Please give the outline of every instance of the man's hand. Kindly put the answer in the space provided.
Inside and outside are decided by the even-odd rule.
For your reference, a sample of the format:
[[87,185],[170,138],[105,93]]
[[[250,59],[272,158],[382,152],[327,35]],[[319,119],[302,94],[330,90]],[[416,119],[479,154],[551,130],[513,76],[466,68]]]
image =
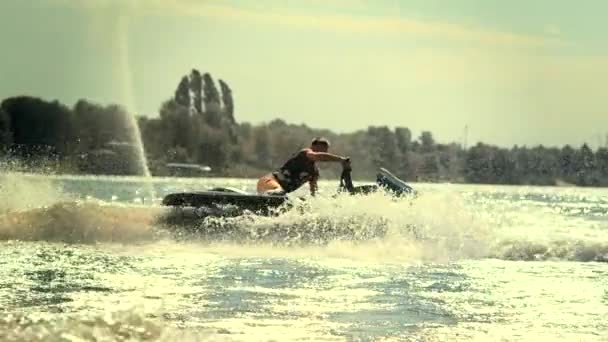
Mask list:
[[344,157],[341,162],[342,166],[344,170],[350,170],[352,169],[351,164],[351,162],[349,157]]

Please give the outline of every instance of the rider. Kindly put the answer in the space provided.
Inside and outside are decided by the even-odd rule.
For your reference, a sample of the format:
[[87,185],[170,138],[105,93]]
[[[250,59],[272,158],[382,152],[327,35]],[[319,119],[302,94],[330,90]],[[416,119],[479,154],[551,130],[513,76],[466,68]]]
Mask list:
[[257,184],[257,190],[259,193],[274,194],[285,194],[296,190],[305,183],[309,182],[311,194],[314,196],[317,190],[317,181],[319,177],[319,170],[314,162],[321,161],[338,162],[342,163],[344,167],[350,167],[350,162],[349,158],[333,154],[327,152],[329,148],[330,144],[328,140],[323,138],[314,138],[309,148],[304,148],[291,157],[282,167],[275,171],[260,178]]

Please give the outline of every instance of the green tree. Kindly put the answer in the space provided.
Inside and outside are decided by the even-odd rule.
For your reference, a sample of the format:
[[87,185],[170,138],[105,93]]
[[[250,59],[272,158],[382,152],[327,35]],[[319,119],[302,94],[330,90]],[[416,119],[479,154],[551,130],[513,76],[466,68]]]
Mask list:
[[422,154],[422,163],[421,170],[424,175],[425,180],[429,181],[438,179],[440,169],[439,165],[438,156],[435,154],[430,153]]
[[421,152],[432,152],[435,144],[435,141],[431,132],[427,131],[423,131],[420,136],[419,138],[421,145]]
[[82,99],[73,106],[75,131],[79,142],[78,150],[82,152],[94,149],[104,148],[108,143],[115,142],[124,142],[134,144],[131,123],[129,118],[130,114],[122,107],[118,105],[110,105],[104,106]]
[[221,104],[219,92],[212,77],[209,73],[204,73],[203,78],[204,83],[203,85],[205,112],[209,125],[216,128],[220,127],[222,119]]
[[208,165],[214,169],[219,171],[223,171],[227,167],[231,157],[232,151],[229,137],[227,131],[218,130],[207,126],[197,152],[196,162]]
[[230,87],[229,87],[227,83],[220,79],[219,82],[225,116],[226,116],[231,124],[237,124],[234,116],[234,103],[232,95],[232,91]]
[[0,104],[0,109],[5,112],[11,125],[13,143],[20,146],[17,153],[23,156],[56,156],[63,157],[67,155],[75,141],[72,113],[70,109],[56,101],[48,102],[38,98],[23,96],[6,99]]
[[558,158],[558,166],[560,170],[559,174],[560,174],[562,178],[570,182],[574,182],[576,172],[575,161],[575,156],[576,152],[571,146],[567,145],[560,150]]
[[466,181],[470,183],[491,183],[493,179],[492,173],[493,171],[491,161],[493,157],[493,152],[490,146],[485,145],[479,142],[478,144],[468,149],[465,162],[464,175]]
[[192,136],[190,133],[192,128],[190,112],[187,108],[179,104],[173,100],[169,100],[162,104],[160,111],[161,125],[165,133],[166,151],[170,148],[179,147],[186,149],[194,144],[188,139]]
[[203,79],[201,74],[197,69],[192,69],[190,76],[190,82],[189,86],[194,96],[193,100],[193,104],[196,111],[199,115],[203,115],[203,94],[202,96],[203,88]]
[[166,150],[164,150],[165,145],[164,141],[164,134],[161,121],[159,118],[151,118],[144,116],[137,117],[137,122],[140,130],[145,151],[148,160],[153,161],[164,161]]
[[[187,107],[185,108],[190,108],[191,103],[190,88],[190,82],[187,76],[184,76],[181,80],[175,92],[175,102],[182,106]],[[195,103],[196,105],[196,100]]]
[[446,181],[461,181],[461,179],[464,157],[464,152],[459,144],[453,143],[447,145],[438,145],[442,148],[437,149],[439,169],[438,179]]
[[601,186],[608,186],[608,148],[600,148],[595,152],[596,161],[596,165],[598,176],[601,180]]
[[412,134],[409,128],[403,127],[396,127],[395,130],[395,136],[398,148],[399,148],[400,152],[405,153],[405,152],[410,150]]
[[12,134],[10,122],[10,119],[7,113],[0,107],[0,153],[7,151],[12,143]]
[[491,167],[490,173],[486,175],[488,182],[500,184],[512,184],[517,182],[515,175],[515,162],[512,158],[508,150],[502,149],[495,149],[491,155],[490,163]]
[[78,152],[83,153],[93,149],[100,148],[104,141],[104,133],[101,128],[105,124],[102,112],[103,112],[103,108],[86,100],[82,99],[76,102],[73,108],[75,115],[76,134],[78,138]]
[[367,133],[368,137],[369,145],[374,161],[377,167],[385,167],[393,170],[398,164],[399,153],[395,136],[389,128],[385,126],[380,127],[368,127]]
[[575,160],[576,160],[575,166],[576,174],[576,185],[587,186],[597,185],[598,181],[594,178],[595,164],[595,157],[593,152],[589,146],[585,142],[581,147],[579,151],[577,151]]
[[256,158],[259,167],[264,168],[272,167],[273,162],[271,159],[271,144],[270,135],[267,127],[263,125],[253,128],[253,133],[254,151]]

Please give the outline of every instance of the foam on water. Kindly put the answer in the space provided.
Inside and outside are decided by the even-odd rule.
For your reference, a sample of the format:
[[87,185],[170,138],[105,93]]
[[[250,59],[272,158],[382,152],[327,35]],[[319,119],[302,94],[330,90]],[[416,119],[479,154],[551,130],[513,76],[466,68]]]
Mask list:
[[158,232],[153,225],[158,208],[104,202],[93,199],[85,200],[75,199],[71,194],[65,193],[58,183],[49,178],[17,173],[8,172],[0,176],[0,240],[46,241],[76,243],[109,242],[128,243],[156,239]]
[[362,261],[379,262],[398,262],[422,260],[443,261],[462,258],[479,257],[487,254],[488,230],[458,205],[457,193],[430,194],[413,200],[408,199],[396,200],[387,195],[379,193],[368,197],[343,195],[336,198],[322,197],[307,201],[303,206],[274,217],[247,216],[234,218],[208,219],[199,222],[199,230],[206,239],[212,226],[214,232],[229,232],[229,234],[217,234],[222,244],[214,247],[224,255],[230,254],[228,241],[237,240],[242,243],[234,251],[238,256],[244,251],[241,245],[246,244],[248,251],[268,256],[275,255],[286,256],[290,255],[357,259]]
[[79,243],[109,242],[124,243],[130,243],[154,240],[158,238],[158,232],[152,224],[154,220],[154,215],[150,208],[109,204],[101,202],[83,202],[73,201],[56,203],[50,206],[22,211],[13,212],[0,216],[0,240],[16,240]]
[[80,314],[59,318],[48,315],[38,315],[8,314],[0,318],[0,340],[9,342],[16,341],[155,341],[233,341],[230,337],[215,329],[208,329],[200,328],[187,330],[168,326],[143,314],[143,310],[139,307],[101,314],[87,315]]

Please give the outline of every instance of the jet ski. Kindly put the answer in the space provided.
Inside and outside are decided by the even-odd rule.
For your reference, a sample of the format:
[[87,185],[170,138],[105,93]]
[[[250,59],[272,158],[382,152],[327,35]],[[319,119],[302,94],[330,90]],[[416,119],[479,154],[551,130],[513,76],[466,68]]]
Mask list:
[[[287,195],[269,194],[255,194],[232,188],[217,187],[206,191],[184,192],[166,195],[162,201],[162,205],[177,208],[194,208],[199,216],[237,216],[247,211],[260,215],[269,215],[282,208],[289,208],[293,199]],[[383,190],[388,192],[397,197],[416,193],[414,189],[384,168],[380,168],[377,174],[376,183],[358,186],[353,186],[350,168],[345,168],[342,172],[340,179],[339,192],[347,192],[353,195],[364,195]]]

